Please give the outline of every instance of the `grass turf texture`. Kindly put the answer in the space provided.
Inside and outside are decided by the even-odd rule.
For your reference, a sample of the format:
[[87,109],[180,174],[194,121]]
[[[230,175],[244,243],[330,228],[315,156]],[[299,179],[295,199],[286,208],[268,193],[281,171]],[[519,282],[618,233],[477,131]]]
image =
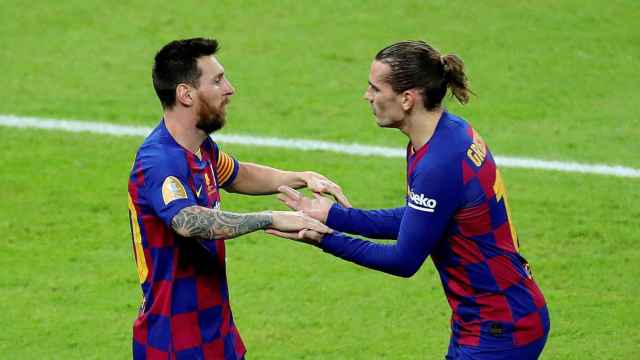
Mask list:
[[[4,192],[0,226],[4,270],[0,276],[3,310],[0,314],[0,323],[7,324],[0,336],[0,353],[9,358],[128,358],[131,324],[141,297],[131,253],[124,192],[129,165],[140,138],[114,138],[52,132],[2,129],[3,166],[21,170],[1,179]],[[405,280],[363,269],[326,255],[312,248],[260,233],[228,242],[228,268],[231,296],[236,319],[253,359],[303,358],[351,359],[431,357],[443,353],[447,343],[449,309],[430,260],[414,278]],[[536,276],[550,304],[553,328],[545,359],[632,358],[637,353],[638,334],[633,330],[640,315],[637,307],[631,306],[640,295],[635,281],[640,274],[634,260],[640,255],[633,241],[639,237],[630,220],[639,217],[637,184],[626,179],[520,170],[503,170],[505,179],[510,186],[510,200],[525,256],[532,262]],[[284,158],[281,151],[230,146],[225,149],[242,159],[251,157],[260,162],[284,168],[298,168],[304,163],[341,181],[355,205],[377,207],[398,205],[403,197],[403,167],[399,161],[381,159],[343,158],[323,153],[288,153]],[[227,210],[249,211],[279,207],[274,197],[245,197],[223,193],[223,203]],[[356,178],[349,168],[354,163],[376,175]],[[620,195],[619,201],[611,201],[610,188]]]
[[6,0],[0,15],[0,65],[3,70],[0,113],[5,113],[145,124],[161,115],[150,81],[150,68],[154,52],[171,39],[195,36],[212,36],[222,40],[221,60],[238,92],[229,110],[238,121],[226,131],[383,144],[402,144],[404,138],[376,133],[368,107],[360,98],[365,89],[370,61],[380,47],[402,39],[426,39],[445,52],[456,52],[466,61],[472,87],[478,95],[464,111],[452,105],[452,109],[468,117],[492,144],[494,151],[505,155],[542,157],[549,159],[612,163],[640,168],[636,138],[640,136],[640,107],[640,96],[635,83],[640,47],[636,19],[640,17],[640,5],[634,1],[538,1],[534,5],[527,2],[407,1],[389,2],[289,1],[277,3],[250,1],[183,2],[172,6],[163,2],[133,1],[119,4],[91,1],[31,1],[27,11],[19,1]]
[[[451,103],[451,109],[467,117],[485,137],[495,154],[608,163],[640,167],[638,94],[634,81],[640,49],[636,24],[640,6],[632,1],[473,3],[457,1],[411,2],[365,2],[355,5],[343,2],[289,2],[277,7],[261,2],[183,2],[171,10],[164,4],[138,1],[120,5],[100,2],[31,2],[28,9],[20,2],[4,1],[0,19],[0,66],[3,70],[0,113],[95,120],[154,126],[161,114],[150,84],[150,64],[155,51],[170,39],[193,36],[214,36],[222,41],[221,59],[238,92],[230,108],[228,132],[403,146],[406,140],[396,132],[378,130],[361,95],[365,88],[370,60],[381,46],[402,39],[426,39],[445,52],[456,52],[466,61],[476,97],[465,109]],[[132,256],[126,209],[126,179],[139,138],[118,138],[1,128],[0,133],[0,189],[0,262],[5,270],[0,275],[0,358],[129,358],[130,330],[141,297]],[[363,269],[322,254],[318,250],[260,234],[229,241],[228,268],[235,317],[252,359],[309,358],[389,359],[438,358],[447,349],[449,312],[440,284],[429,259],[414,279],[402,280]],[[637,248],[640,199],[637,180],[525,170],[502,169],[524,256],[528,258],[551,307],[552,333],[543,359],[611,359],[640,357]],[[355,205],[369,208],[397,206],[403,197],[404,171],[402,161],[222,145],[237,158],[292,169],[312,169],[329,175],[343,186]],[[228,210],[247,211],[278,207],[276,199],[225,195],[223,205]]]

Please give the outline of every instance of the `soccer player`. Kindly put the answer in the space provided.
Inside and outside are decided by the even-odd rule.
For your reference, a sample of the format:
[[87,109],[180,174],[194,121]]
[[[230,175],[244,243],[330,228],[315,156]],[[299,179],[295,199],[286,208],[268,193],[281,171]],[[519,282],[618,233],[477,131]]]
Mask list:
[[133,328],[133,359],[240,359],[244,357],[245,347],[234,323],[230,307],[225,265],[225,240],[260,229],[276,229],[289,232],[307,229],[322,233],[329,231],[325,225],[299,212],[267,211],[255,213],[232,213],[221,209],[220,189],[245,194],[268,194],[277,192],[279,186],[298,188],[305,186],[316,192],[329,193],[347,207],[348,202],[337,185],[317,173],[284,171],[264,166],[238,161],[219,149],[208,135],[224,126],[225,109],[235,90],[226,78],[223,67],[215,56],[219,44],[214,40],[198,38],[170,42],[156,54],[152,74],[154,87],[164,110],[163,118],[138,150],[129,179],[129,211],[135,259],[143,295],[143,302]]
[[[464,120],[443,108],[442,101],[448,90],[463,104],[468,101],[470,91],[462,60],[456,55],[443,55],[421,40],[395,43],[381,50],[372,63],[365,98],[369,103],[379,126],[400,129],[409,139],[406,156],[407,193],[405,206],[393,209],[365,210],[344,207],[318,195],[311,199],[290,188],[282,187],[280,198],[293,209],[301,210],[325,223],[334,230],[325,235],[308,229],[297,233],[267,230],[272,234],[316,244],[326,252],[369,268],[404,277],[412,277],[430,254],[439,273],[452,313],[452,335],[446,359],[537,359],[545,345],[550,325],[545,299],[533,279],[526,261],[520,254],[518,240],[511,219],[505,186],[491,153],[482,137]],[[393,244],[380,244],[351,237],[343,233],[355,234],[373,238],[398,240]]]

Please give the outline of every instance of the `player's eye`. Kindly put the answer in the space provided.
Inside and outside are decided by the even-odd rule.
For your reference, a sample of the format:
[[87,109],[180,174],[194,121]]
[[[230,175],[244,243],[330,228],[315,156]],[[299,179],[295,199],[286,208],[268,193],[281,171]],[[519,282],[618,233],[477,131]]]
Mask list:
[[223,83],[225,81],[225,77],[224,74],[220,74],[220,75],[214,78],[214,83],[215,85],[219,85]]

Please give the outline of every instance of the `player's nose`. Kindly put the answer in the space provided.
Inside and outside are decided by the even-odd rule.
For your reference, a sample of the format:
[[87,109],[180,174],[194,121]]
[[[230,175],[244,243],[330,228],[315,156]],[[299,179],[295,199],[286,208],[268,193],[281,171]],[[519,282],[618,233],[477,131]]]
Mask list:
[[227,86],[226,86],[227,88],[225,92],[228,96],[231,96],[235,94],[235,89],[230,82],[231,81],[225,80]]

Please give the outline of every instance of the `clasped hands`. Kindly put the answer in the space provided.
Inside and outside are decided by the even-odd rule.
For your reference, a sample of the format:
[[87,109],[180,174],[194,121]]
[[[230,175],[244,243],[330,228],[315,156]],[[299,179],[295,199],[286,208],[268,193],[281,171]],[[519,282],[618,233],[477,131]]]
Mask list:
[[[316,192],[313,193],[313,198],[305,197],[302,193],[287,186],[280,186],[278,189],[280,194],[276,197],[294,211],[299,212],[303,216],[308,217],[315,221],[312,226],[298,230],[288,230],[280,228],[271,228],[266,230],[267,233],[284,238],[295,240],[311,244],[318,245],[325,234],[329,234],[334,231],[325,225],[329,211],[334,202]],[[340,197],[332,193],[341,205],[350,207],[349,203],[340,190]]]

